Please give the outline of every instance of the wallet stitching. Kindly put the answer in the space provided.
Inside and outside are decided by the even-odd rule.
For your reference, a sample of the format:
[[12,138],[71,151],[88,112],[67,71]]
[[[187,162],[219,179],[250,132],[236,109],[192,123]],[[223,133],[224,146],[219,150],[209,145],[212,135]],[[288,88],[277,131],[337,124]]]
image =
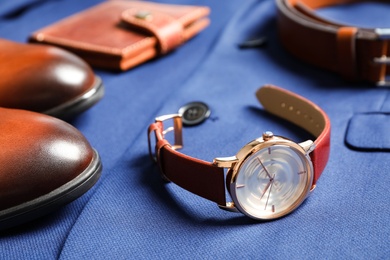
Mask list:
[[108,53],[120,56],[121,54],[129,52],[130,49],[134,49],[138,46],[140,45],[144,45],[144,42],[151,41],[151,37],[147,37],[133,44],[122,49],[116,48],[111,48],[98,45],[89,43],[81,42],[75,40],[59,38],[59,37],[49,35],[45,35],[41,32],[36,38],[41,37],[42,34],[45,39],[45,42],[51,43],[64,46],[66,47],[75,48],[82,50],[89,51],[94,51],[102,53]]
[[125,47],[121,53],[126,53],[130,52],[129,50],[135,49],[137,46],[144,45],[144,42],[148,42],[152,41],[153,38],[151,37],[145,37],[145,38],[137,42],[132,44],[132,45]]

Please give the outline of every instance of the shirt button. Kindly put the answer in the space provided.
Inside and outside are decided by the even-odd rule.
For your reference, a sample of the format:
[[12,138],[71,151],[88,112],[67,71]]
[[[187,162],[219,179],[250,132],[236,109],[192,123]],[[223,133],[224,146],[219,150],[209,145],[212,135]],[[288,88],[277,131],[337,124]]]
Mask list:
[[202,102],[190,102],[179,109],[178,113],[182,116],[182,120],[183,124],[189,126],[196,125],[201,123],[209,117],[211,112],[207,104],[206,104]]

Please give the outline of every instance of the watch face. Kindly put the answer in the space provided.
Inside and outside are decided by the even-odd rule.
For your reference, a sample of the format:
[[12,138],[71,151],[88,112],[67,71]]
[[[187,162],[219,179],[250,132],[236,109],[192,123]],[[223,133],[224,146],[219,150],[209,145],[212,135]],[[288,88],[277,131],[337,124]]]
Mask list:
[[264,220],[278,218],[290,213],[295,209],[303,202],[311,188],[313,176],[311,162],[308,157],[294,145],[282,144],[276,144],[264,147],[252,154],[241,163],[234,177],[231,187],[232,196],[236,207],[242,212],[252,218]]

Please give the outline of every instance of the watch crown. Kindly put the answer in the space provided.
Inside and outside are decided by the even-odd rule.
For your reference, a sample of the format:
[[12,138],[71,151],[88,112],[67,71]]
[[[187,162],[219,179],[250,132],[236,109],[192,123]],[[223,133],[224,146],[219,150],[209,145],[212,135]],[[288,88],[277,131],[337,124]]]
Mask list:
[[262,136],[264,141],[266,141],[272,138],[273,138],[274,134],[270,131],[265,131],[267,132],[264,132]]

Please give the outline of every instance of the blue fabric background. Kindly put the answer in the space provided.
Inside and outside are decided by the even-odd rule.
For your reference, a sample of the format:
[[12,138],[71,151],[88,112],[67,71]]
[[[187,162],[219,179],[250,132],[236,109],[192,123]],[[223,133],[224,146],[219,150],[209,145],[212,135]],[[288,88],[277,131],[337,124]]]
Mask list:
[[[235,259],[239,258],[272,259],[390,259],[390,213],[389,193],[390,175],[390,154],[388,150],[374,150],[356,149],[346,144],[346,135],[351,129],[356,146],[365,145],[373,124],[383,128],[378,130],[389,140],[388,124],[374,124],[378,117],[365,118],[365,127],[358,129],[349,121],[359,114],[385,114],[390,112],[389,89],[375,88],[366,83],[351,84],[344,81],[338,76],[311,66],[291,57],[281,46],[277,36],[275,3],[271,0],[224,1],[212,0],[162,0],[158,2],[206,5],[211,7],[211,26],[175,52],[126,72],[118,73],[96,70],[106,86],[106,95],[102,101],[70,122],[83,132],[102,157],[104,168],[100,181],[88,193],[60,210],[38,220],[1,233],[0,238],[0,259]],[[331,153],[329,162],[312,196],[294,213],[277,221],[258,223],[239,214],[220,210],[212,203],[161,180],[156,166],[150,162],[147,151],[146,129],[156,116],[177,112],[178,108],[187,102],[197,100],[206,102],[212,109],[211,118],[201,125],[184,129],[185,153],[210,161],[215,157],[234,155],[244,144],[258,137],[266,130],[300,141],[311,137],[297,127],[279,120],[265,113],[257,102],[254,95],[257,88],[265,83],[271,83],[296,92],[314,101],[328,113],[332,122]],[[86,0],[4,1],[0,2],[0,37],[24,43],[30,33],[57,20],[96,4],[100,0]],[[359,25],[390,27],[389,4],[362,3],[357,5],[328,8],[319,12],[332,19]],[[266,47],[244,50],[236,47],[241,41],[265,36],[269,39]]]

